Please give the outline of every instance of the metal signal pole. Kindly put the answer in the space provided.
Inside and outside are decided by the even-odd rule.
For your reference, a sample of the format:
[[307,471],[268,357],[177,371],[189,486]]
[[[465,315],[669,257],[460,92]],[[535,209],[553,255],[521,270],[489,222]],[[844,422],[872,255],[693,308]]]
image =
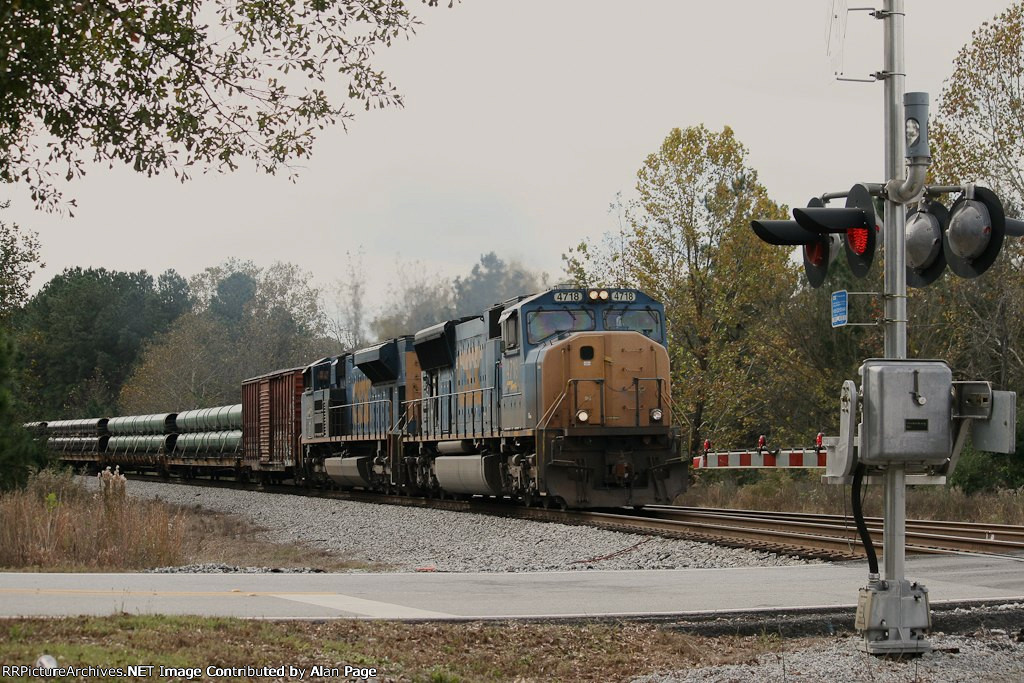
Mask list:
[[[904,127],[903,100],[905,87],[904,22],[904,0],[885,0],[883,7],[884,37],[884,98],[885,176],[886,180],[904,177],[906,141]],[[907,359],[907,290],[905,260],[905,234],[906,212],[904,204],[894,201],[887,195],[884,208],[883,242],[884,248],[884,358]],[[904,578],[906,527],[906,471],[904,466],[894,464],[885,470],[883,544],[884,576],[888,582],[898,582]]]

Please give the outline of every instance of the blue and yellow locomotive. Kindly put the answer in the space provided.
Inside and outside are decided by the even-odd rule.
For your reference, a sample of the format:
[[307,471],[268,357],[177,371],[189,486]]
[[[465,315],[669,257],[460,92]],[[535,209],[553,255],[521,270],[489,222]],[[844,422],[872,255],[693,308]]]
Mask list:
[[687,464],[680,455],[678,431],[673,422],[663,305],[634,289],[555,289],[536,295],[509,300],[477,316],[450,321],[346,355],[314,362],[303,372],[302,419],[303,471],[310,478],[328,478],[340,486],[415,494],[508,496],[535,503],[574,507],[604,507],[669,502],[686,488]]

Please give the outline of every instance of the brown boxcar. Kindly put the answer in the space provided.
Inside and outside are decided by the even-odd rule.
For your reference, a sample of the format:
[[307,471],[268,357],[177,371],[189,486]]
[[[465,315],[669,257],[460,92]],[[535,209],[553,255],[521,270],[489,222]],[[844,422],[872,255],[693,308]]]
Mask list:
[[245,465],[254,472],[269,473],[272,478],[283,478],[300,474],[302,462],[300,401],[303,390],[303,368],[291,368],[245,380],[242,385],[243,437],[243,454]]

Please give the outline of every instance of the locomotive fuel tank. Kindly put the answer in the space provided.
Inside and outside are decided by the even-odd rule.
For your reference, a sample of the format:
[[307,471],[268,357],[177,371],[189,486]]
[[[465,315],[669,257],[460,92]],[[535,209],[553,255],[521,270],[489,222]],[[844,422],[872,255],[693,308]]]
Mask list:
[[371,488],[373,476],[372,470],[373,464],[373,458],[369,456],[351,456],[349,457],[335,457],[325,458],[323,462],[326,474],[332,480],[339,485],[345,487]]

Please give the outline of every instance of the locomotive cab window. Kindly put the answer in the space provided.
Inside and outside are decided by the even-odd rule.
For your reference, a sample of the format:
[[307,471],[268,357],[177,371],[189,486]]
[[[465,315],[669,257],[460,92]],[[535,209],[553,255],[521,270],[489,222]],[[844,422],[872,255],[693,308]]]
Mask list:
[[609,309],[604,312],[604,326],[606,330],[622,330],[639,332],[654,340],[662,340],[662,324],[659,312],[649,308],[642,309]]
[[532,344],[536,344],[564,332],[573,332],[595,330],[595,319],[592,311],[583,309],[569,309],[564,309],[535,311],[527,314],[527,339]]
[[504,352],[510,352],[516,349],[519,344],[518,340],[519,336],[519,325],[518,312],[514,312],[506,318],[502,325],[502,344]]

